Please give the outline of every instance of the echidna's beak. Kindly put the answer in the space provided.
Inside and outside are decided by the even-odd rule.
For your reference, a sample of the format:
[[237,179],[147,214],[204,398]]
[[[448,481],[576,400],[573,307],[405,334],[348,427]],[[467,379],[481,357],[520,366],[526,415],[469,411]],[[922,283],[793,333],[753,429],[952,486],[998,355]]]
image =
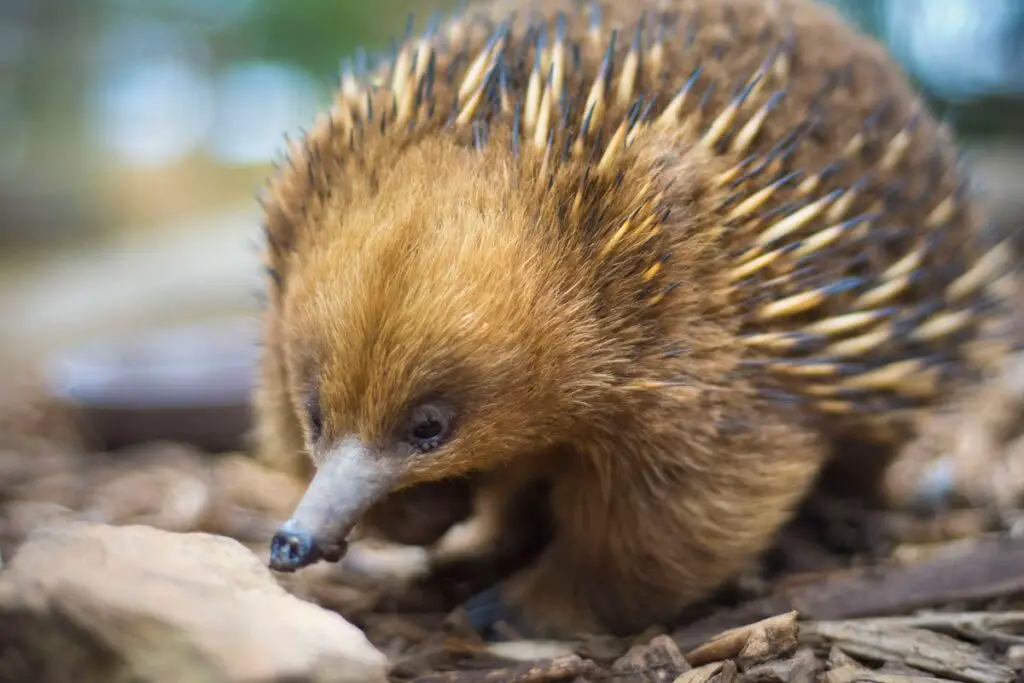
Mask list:
[[346,537],[355,525],[361,514],[378,499],[389,491],[395,478],[394,468],[388,465],[395,460],[384,454],[378,456],[356,439],[347,439],[339,444],[320,465],[311,483],[291,518],[281,526],[271,541],[269,567],[275,571],[292,572],[322,560],[334,563],[343,557],[347,549]]

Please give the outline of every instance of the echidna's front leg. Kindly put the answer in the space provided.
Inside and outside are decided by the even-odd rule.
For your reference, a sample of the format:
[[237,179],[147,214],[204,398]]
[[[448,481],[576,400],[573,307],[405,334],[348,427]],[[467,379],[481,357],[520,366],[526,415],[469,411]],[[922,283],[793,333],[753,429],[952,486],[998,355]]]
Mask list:
[[[620,450],[580,457],[556,479],[550,493],[554,535],[535,562],[507,579],[479,617],[502,615],[499,607],[532,637],[571,637],[582,632],[637,633],[652,625],[673,622],[687,605],[706,597],[757,558],[773,542],[776,531],[791,517],[827,458],[826,442],[792,415],[737,394],[734,401],[724,402],[716,415],[721,425],[693,438],[694,429],[675,439],[645,434],[636,442],[666,450],[659,455],[625,442]],[[615,455],[599,462],[597,455]]]

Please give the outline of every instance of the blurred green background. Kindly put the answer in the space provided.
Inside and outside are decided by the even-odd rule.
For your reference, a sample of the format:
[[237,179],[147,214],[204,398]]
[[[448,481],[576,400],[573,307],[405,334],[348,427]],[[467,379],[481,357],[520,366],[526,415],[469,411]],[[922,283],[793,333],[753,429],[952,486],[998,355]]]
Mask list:
[[[340,61],[361,44],[374,51],[402,33],[410,10],[423,17],[435,9],[453,10],[456,0],[5,0],[0,8],[0,313],[9,348],[36,353],[91,335],[134,330],[198,316],[251,311],[252,289],[260,284],[251,241],[259,235],[253,195],[286,133],[305,125],[334,88]],[[977,155],[984,184],[1002,199],[1001,210],[1016,218],[1024,184],[1024,3],[1020,0],[835,0],[852,19],[884,41]]]

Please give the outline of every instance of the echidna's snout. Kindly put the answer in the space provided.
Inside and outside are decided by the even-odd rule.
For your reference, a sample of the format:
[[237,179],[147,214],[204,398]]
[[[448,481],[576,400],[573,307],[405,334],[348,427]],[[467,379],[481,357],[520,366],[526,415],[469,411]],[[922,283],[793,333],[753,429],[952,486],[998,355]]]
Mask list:
[[270,557],[269,565],[272,570],[283,572],[292,572],[312,564],[322,559],[323,555],[313,535],[308,531],[298,528],[289,519],[277,532],[271,540]]
[[348,547],[346,539],[362,513],[381,497],[388,493],[395,479],[394,458],[373,452],[356,439],[346,439],[329,452],[319,467],[310,485],[291,518],[282,525],[271,540],[269,567],[275,571],[292,572],[320,561],[336,562],[343,557]]

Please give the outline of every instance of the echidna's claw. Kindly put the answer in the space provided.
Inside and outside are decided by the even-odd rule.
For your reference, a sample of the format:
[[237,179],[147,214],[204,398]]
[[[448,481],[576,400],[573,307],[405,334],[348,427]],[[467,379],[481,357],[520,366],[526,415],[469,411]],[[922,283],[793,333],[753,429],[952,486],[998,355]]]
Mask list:
[[523,636],[528,636],[531,630],[523,615],[506,601],[500,586],[494,586],[478,593],[463,603],[462,607],[466,612],[469,624],[472,628],[483,636],[498,639],[502,638],[501,634],[495,632],[495,626],[503,622]]

